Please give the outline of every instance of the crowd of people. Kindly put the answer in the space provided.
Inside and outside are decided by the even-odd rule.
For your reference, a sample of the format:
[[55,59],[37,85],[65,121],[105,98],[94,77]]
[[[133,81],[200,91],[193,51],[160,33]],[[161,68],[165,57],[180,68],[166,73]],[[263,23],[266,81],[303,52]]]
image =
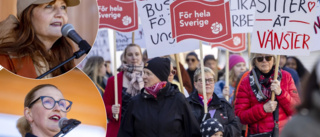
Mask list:
[[[200,66],[200,60],[195,52],[191,52],[186,55],[187,68],[181,67],[177,70],[177,65],[171,57],[162,57],[148,58],[146,51],[142,54],[140,46],[135,44],[130,44],[124,51],[122,58],[122,64],[118,71],[118,85],[117,89],[118,95],[118,104],[115,103],[115,96],[114,77],[109,78],[104,91],[103,98],[105,103],[108,121],[107,130],[107,137],[130,137],[166,136],[170,137],[179,136],[188,136],[197,137],[206,136],[213,137],[217,136],[224,137],[262,137],[266,136],[271,137],[286,136],[284,135],[292,136],[285,126],[299,128],[293,124],[305,119],[309,120],[320,118],[317,116],[319,103],[316,99],[318,96],[320,83],[313,79],[314,86],[307,88],[301,88],[306,85],[301,82],[302,79],[309,80],[319,77],[316,67],[310,76],[301,63],[295,63],[293,69],[290,60],[298,58],[290,56],[281,56],[279,68],[275,78],[276,64],[276,56],[265,54],[252,54],[248,64],[240,54],[231,54],[229,58],[229,68],[220,69],[216,58],[212,55],[205,56],[204,60],[204,73],[205,89],[202,88],[202,78]],[[177,75],[179,70],[183,77],[184,88],[179,85]],[[226,77],[224,74],[225,69],[228,69],[230,73]],[[303,76],[297,72],[298,68],[303,71]],[[204,109],[204,103],[207,103],[207,113]],[[228,84],[224,83],[227,77],[230,79]],[[251,65],[252,69],[248,71],[247,64]],[[207,102],[204,101],[204,93],[207,98]],[[319,135],[316,130],[311,133]],[[290,117],[297,118],[291,121]],[[303,97],[307,99],[299,101]],[[217,75],[221,75],[218,80]],[[274,101],[272,98],[274,92]]]

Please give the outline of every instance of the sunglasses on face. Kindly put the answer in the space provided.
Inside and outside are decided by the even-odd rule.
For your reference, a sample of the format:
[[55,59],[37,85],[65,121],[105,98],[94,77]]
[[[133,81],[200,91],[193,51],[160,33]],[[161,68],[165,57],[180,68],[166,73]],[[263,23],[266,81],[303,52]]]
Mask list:
[[188,58],[187,57],[186,62],[192,61],[190,62],[195,62],[195,59],[191,58],[193,59]]
[[270,61],[271,60],[273,56],[264,56],[260,57],[256,57],[257,61],[259,62],[263,62],[264,58],[266,61]]
[[72,102],[68,100],[64,99],[60,99],[59,101],[54,100],[52,97],[48,96],[41,96],[29,104],[28,108],[31,108],[33,104],[35,104],[38,100],[42,99],[41,100],[43,107],[49,110],[53,109],[55,106],[57,102],[59,106],[61,111],[65,112],[69,112],[71,109]]

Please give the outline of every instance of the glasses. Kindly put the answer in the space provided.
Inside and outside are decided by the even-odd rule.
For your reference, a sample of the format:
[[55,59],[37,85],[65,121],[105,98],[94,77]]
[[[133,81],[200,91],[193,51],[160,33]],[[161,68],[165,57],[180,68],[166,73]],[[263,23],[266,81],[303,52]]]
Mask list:
[[107,63],[104,63],[104,66],[107,67],[108,66]]
[[193,58],[189,59],[191,58],[188,58],[187,57],[186,62],[192,61],[190,62],[194,62],[197,61]]
[[[214,82],[214,78],[207,78],[209,79],[205,79],[205,82],[209,84],[215,83]],[[201,78],[196,81],[197,82],[202,83],[202,79]]]
[[176,70],[171,70],[171,74],[174,75],[176,74]]
[[31,108],[33,104],[37,102],[40,98],[43,106],[43,107],[49,110],[53,109],[54,108],[56,103],[58,103],[59,107],[60,107],[61,111],[65,112],[69,112],[71,108],[72,103],[73,102],[65,99],[61,99],[58,101],[54,100],[52,97],[48,96],[41,96],[29,104],[28,108]]
[[265,56],[261,57],[256,57],[257,61],[259,62],[263,62],[264,58],[266,61],[270,61],[271,60],[273,56]]

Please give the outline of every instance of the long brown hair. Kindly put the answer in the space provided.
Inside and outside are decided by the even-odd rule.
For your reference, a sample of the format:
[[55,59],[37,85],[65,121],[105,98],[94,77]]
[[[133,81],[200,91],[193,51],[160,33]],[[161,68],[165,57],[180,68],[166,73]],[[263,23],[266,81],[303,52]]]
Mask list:
[[[32,26],[32,22],[31,18],[32,14],[34,8],[39,5],[31,5],[23,11],[17,27],[12,31],[10,35],[2,38],[0,38],[0,41],[4,41],[12,36],[14,37],[14,41],[5,42],[0,44],[0,54],[4,54],[7,55],[12,54],[20,59],[25,55],[29,55],[38,67],[42,67],[39,62],[45,60],[49,63],[49,68],[52,68],[62,62],[71,57],[73,53],[73,48],[72,46],[65,37],[61,37],[54,43],[49,52],[46,49],[44,45],[37,37],[34,29]],[[63,66],[52,73],[53,77],[59,75],[73,68],[75,65],[73,61],[71,61]]]

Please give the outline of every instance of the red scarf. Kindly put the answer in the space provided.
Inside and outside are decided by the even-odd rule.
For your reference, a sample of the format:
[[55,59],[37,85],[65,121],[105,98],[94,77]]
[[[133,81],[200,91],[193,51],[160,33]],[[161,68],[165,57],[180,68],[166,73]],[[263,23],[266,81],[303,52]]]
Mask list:
[[165,87],[167,83],[167,81],[163,81],[158,83],[157,83],[154,85],[150,87],[145,87],[145,89],[147,92],[148,93],[152,95],[156,98],[157,98],[157,94],[160,90],[161,89]]
[[[199,100],[200,98],[202,105],[204,101],[204,99],[203,95],[199,94],[198,93],[199,98]],[[209,104],[212,99],[212,95],[208,100],[207,98],[207,106]]]

